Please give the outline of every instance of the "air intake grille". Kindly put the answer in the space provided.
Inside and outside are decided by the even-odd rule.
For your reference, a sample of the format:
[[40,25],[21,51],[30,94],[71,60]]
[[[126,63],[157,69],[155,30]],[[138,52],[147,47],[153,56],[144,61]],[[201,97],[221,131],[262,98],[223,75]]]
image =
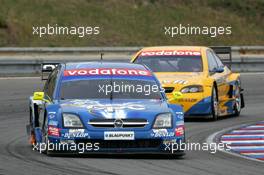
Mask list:
[[92,119],[87,123],[95,127],[112,128],[120,127],[121,128],[141,128],[146,126],[146,125],[150,123],[145,119]]
[[174,89],[174,87],[164,87],[165,91],[165,93],[172,93]]
[[80,139],[76,140],[76,143],[99,143],[99,147],[102,148],[115,149],[119,149],[140,148],[159,148],[161,144],[162,143],[160,139],[142,139],[130,141],[128,140],[112,140],[108,141],[102,140],[91,140]]

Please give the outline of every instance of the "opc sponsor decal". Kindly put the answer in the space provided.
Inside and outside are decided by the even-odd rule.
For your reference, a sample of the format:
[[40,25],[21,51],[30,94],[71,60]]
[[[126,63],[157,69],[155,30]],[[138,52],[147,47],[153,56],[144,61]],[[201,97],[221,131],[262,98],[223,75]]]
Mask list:
[[56,112],[48,112],[48,116],[50,119],[54,119],[52,118],[56,117]]
[[[178,119],[182,120],[184,117],[184,113],[182,112],[175,112],[175,114],[176,114]],[[179,124],[175,123],[177,124],[175,125],[181,125]],[[179,122],[183,122],[183,123],[185,122],[181,121]],[[183,124],[182,123],[182,125],[183,125]]]
[[118,132],[117,130],[117,132],[113,131],[107,131],[109,132],[104,132],[104,140],[134,140],[135,136],[133,131]]
[[176,122],[177,127],[178,126],[182,125],[183,126],[184,125],[184,121],[180,121]]
[[157,51],[145,51],[141,52],[140,56],[199,56],[202,54],[198,51],[186,50],[161,50]]
[[61,135],[65,138],[85,138],[89,136],[89,134],[84,131],[86,130],[82,129],[69,129],[69,132],[68,132],[64,134]]
[[58,122],[53,120],[50,120],[48,123],[48,125],[53,126],[57,126],[58,124]]
[[65,70],[64,72],[64,76],[85,76],[102,75],[109,75],[126,76],[151,76],[151,75],[150,71],[134,69],[120,69],[104,68],[96,69],[98,68],[94,68],[92,69],[81,69]]

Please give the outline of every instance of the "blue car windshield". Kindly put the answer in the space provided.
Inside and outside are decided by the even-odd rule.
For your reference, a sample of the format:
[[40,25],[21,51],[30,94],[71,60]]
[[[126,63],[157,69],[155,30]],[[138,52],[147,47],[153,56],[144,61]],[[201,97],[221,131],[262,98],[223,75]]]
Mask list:
[[152,81],[147,80],[113,79],[83,79],[81,80],[62,81],[60,92],[60,99],[64,100],[65,99],[161,99],[162,97],[160,90],[160,88],[156,82],[152,80]]

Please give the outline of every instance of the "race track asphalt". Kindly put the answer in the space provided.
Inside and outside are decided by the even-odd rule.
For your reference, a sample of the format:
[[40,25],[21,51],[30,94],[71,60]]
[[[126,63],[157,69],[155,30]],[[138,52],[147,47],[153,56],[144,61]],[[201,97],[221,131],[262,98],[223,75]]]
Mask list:
[[[128,175],[150,175],[188,174],[199,175],[215,174],[232,175],[255,174],[257,175],[264,174],[264,163],[260,163],[219,152],[212,154],[207,151],[188,151],[184,159],[171,159],[167,157],[153,156],[126,156],[122,155],[114,156],[99,155],[80,157],[49,157],[32,150],[28,143],[25,127],[28,121],[28,97],[35,91],[41,89],[42,84],[39,78],[0,78],[0,174],[36,174],[40,175],[45,174],[89,174],[93,175],[100,174],[119,175],[123,174]],[[264,120],[264,92],[264,74],[242,74],[242,81],[245,92],[246,107],[242,112],[240,117],[223,118],[215,122],[211,122],[206,120],[192,120],[186,122],[186,134],[188,142],[196,142],[203,143],[209,135],[224,128],[247,123]]]

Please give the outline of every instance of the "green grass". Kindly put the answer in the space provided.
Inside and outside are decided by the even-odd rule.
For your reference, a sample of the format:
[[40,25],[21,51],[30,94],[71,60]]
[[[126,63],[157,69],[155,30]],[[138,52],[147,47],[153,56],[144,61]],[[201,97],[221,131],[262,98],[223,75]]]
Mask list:
[[[264,45],[264,0],[185,0],[128,0],[124,1],[120,0],[108,0],[106,1],[94,0],[5,0],[0,0],[0,46],[100,46],[140,46],[163,45]],[[74,36],[47,36],[40,38],[32,34],[32,26],[45,26],[48,24],[66,26],[100,26],[100,35],[94,35],[81,38]],[[232,35],[225,35],[214,38],[198,35],[170,37],[164,35],[164,26],[177,26],[180,24],[198,26],[232,26]]]

